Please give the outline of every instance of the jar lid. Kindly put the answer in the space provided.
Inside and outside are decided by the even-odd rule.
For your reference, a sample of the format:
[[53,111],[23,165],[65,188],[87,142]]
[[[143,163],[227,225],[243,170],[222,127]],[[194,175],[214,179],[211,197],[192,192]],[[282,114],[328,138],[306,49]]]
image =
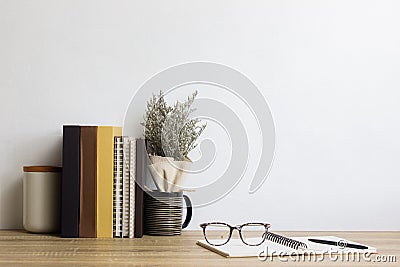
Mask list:
[[62,167],[56,166],[23,166],[23,171],[26,172],[60,172],[62,171]]

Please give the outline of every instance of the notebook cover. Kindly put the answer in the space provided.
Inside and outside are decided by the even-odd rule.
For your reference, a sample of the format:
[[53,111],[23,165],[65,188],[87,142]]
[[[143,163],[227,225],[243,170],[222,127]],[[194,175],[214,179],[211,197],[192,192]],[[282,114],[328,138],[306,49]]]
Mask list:
[[75,238],[79,236],[79,214],[80,182],[80,126],[64,125],[63,128],[63,140],[62,161],[63,169],[62,173],[61,204],[61,237],[66,237]]
[[122,135],[122,127],[108,126],[98,126],[97,151],[97,238],[113,238],[113,200],[114,156],[114,137]]
[[122,237],[129,237],[129,188],[130,166],[130,160],[131,156],[130,145],[130,140],[131,138],[124,136],[123,138],[122,136],[123,144],[123,160],[122,167],[123,165],[122,180],[122,233]]
[[135,191],[136,169],[136,140],[132,138],[132,139],[129,140],[130,144],[130,152],[129,173],[129,238],[133,238],[134,236],[134,226],[135,196]]
[[96,168],[97,162],[97,126],[81,126],[80,139],[80,160],[81,164],[80,173],[80,212],[79,233],[79,237],[94,238],[96,237],[96,186],[97,172]]
[[134,230],[134,238],[141,238],[143,235],[143,215],[144,193],[142,187],[144,184],[147,169],[147,161],[148,157],[145,144],[145,139],[138,139],[136,147],[136,172],[135,195],[135,207]]

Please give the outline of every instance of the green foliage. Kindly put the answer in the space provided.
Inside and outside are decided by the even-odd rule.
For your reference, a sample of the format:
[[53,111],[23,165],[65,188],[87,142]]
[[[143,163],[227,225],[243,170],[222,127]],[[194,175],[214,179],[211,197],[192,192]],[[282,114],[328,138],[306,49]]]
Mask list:
[[177,101],[173,107],[168,106],[164,99],[162,91],[157,95],[153,95],[151,99],[148,101],[146,113],[144,117],[144,123],[142,123],[145,129],[145,136],[150,153],[156,155],[166,157],[172,157],[176,160],[185,160],[189,152],[197,146],[196,141],[207,125],[205,124],[200,125],[201,120],[197,118],[188,119],[192,112],[196,111],[191,107],[197,95],[197,90],[183,102]]

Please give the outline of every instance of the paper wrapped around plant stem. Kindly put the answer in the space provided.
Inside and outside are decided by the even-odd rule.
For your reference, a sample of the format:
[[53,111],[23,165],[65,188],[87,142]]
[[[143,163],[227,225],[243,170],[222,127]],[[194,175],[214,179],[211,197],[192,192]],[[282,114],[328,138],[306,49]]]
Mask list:
[[187,176],[187,171],[189,170],[192,163],[190,160],[186,161],[174,161],[173,158],[167,157],[154,156],[150,156],[150,160],[152,164],[148,166],[154,182],[157,188],[161,192],[177,192],[183,190],[183,186]]
[[192,163],[191,161],[174,161],[173,164],[177,167],[175,167],[177,170],[177,174],[172,184],[170,184],[170,192],[176,192],[183,191],[183,187],[185,183],[188,173],[189,169],[190,170]]
[[149,157],[152,164],[158,163],[160,162],[173,161],[175,160],[171,157],[165,157],[153,155],[150,155]]

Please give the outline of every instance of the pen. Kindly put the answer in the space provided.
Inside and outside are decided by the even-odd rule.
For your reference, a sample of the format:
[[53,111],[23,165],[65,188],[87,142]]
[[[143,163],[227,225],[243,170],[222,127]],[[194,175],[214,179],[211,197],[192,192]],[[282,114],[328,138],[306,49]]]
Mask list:
[[348,248],[363,249],[368,249],[368,247],[363,245],[354,244],[343,242],[343,240],[339,241],[335,241],[316,239],[307,239],[310,241],[316,243],[324,244],[328,245],[337,246],[344,248]]

